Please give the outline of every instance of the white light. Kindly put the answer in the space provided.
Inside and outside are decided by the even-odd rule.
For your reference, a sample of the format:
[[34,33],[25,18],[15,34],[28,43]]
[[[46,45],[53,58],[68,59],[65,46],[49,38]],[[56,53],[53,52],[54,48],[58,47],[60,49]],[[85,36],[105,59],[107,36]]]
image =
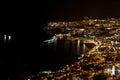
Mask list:
[[29,77],[28,80],[30,80]]
[[4,40],[8,39],[7,38],[7,35],[4,35]]
[[8,39],[11,40],[11,36],[9,34]]
[[110,72],[110,69],[108,69],[108,72]]
[[108,71],[108,76],[110,73],[110,69],[106,70]]
[[82,54],[82,57],[84,57],[84,54]]
[[115,66],[112,66],[112,75],[115,75]]
[[118,69],[119,74],[120,72],[120,70]]

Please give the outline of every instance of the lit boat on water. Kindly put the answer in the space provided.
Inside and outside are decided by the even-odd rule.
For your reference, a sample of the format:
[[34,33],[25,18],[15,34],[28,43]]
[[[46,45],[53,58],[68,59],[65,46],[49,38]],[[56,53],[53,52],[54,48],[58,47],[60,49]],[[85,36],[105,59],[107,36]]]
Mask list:
[[45,42],[49,44],[50,43],[52,43],[57,40],[57,37],[54,35],[53,37],[47,40],[42,41]]

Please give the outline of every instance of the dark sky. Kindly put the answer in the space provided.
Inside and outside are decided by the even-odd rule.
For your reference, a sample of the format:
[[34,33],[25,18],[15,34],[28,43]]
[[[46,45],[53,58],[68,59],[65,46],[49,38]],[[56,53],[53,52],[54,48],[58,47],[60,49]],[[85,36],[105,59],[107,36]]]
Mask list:
[[39,24],[40,24],[40,22],[44,20],[47,21],[68,20],[78,20],[85,16],[89,16],[98,17],[96,16],[103,17],[108,17],[106,16],[114,17],[118,17],[120,13],[120,1],[114,0],[58,0],[54,1],[50,0],[49,1],[45,0],[43,1],[36,1],[36,23]]

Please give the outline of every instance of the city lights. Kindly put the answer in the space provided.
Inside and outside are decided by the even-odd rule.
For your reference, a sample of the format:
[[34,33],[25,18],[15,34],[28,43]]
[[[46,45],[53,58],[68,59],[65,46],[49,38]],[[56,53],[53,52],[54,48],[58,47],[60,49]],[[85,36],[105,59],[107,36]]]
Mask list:
[[[43,77],[46,79],[51,77],[53,79],[59,79],[64,80],[68,79],[77,80],[91,80],[99,78],[101,78],[101,76],[106,80],[112,79],[117,80],[119,80],[120,78],[120,69],[119,71],[120,65],[120,55],[119,57],[120,50],[119,45],[120,47],[120,19],[115,18],[99,19],[89,19],[89,18],[79,21],[68,21],[49,22],[47,28],[43,28],[49,33],[54,33],[54,36],[50,39],[45,41],[45,42],[48,41],[48,44],[51,40],[51,42],[59,40],[63,42],[71,41],[71,44],[77,44],[73,47],[69,49],[76,48],[77,57],[74,57],[78,59],[73,63],[69,64],[67,64],[59,69],[58,71],[54,71],[54,74],[51,70],[51,73],[48,75]],[[42,75],[47,73],[39,73],[39,75]],[[60,31],[59,32],[59,33],[55,31],[56,30]],[[55,77],[48,76],[51,75],[52,75]]]

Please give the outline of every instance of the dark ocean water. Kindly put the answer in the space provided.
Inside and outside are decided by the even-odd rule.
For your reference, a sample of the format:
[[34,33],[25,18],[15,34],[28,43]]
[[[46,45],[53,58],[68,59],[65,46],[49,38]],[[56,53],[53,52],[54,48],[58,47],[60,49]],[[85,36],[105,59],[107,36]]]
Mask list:
[[43,43],[44,40],[50,39],[53,35],[50,35],[45,32],[46,31],[41,31],[40,33],[36,32],[33,34],[28,34],[28,33],[24,35],[23,33],[19,34],[11,34],[12,36],[11,42],[3,43],[3,41],[5,40],[1,39],[1,48],[0,46],[1,52],[0,60],[1,64],[0,67],[1,71],[6,78],[10,77],[12,79],[16,78],[17,79],[25,76],[28,74],[36,74],[40,71],[47,70],[56,70],[60,68],[62,66],[73,63],[75,60],[74,56],[75,57],[78,56],[81,54],[80,43],[79,41],[67,41],[63,39],[61,41],[60,39],[55,42],[48,45],[48,44]]

